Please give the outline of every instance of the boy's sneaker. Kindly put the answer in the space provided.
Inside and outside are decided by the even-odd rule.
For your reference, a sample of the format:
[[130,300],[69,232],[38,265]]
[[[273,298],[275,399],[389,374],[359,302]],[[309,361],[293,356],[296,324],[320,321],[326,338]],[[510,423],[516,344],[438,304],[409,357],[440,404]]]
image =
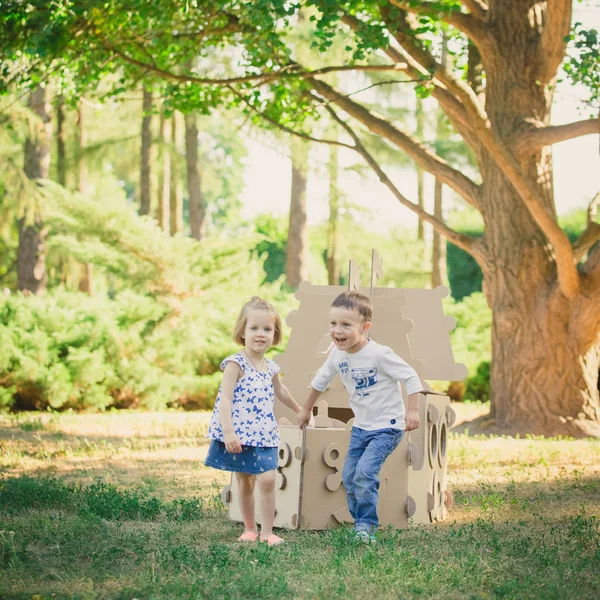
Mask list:
[[358,530],[360,531],[355,531],[355,538],[360,541],[366,544],[375,544],[376,542],[375,536],[372,534],[367,533],[369,532],[362,530]]

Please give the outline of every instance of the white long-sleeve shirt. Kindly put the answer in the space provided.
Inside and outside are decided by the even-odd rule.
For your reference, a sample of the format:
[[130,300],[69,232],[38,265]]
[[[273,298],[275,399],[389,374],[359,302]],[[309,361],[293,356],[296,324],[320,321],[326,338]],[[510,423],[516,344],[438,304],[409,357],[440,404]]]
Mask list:
[[423,386],[415,370],[389,348],[370,340],[366,346],[357,352],[350,354],[335,347],[317,373],[311,384],[314,389],[322,393],[339,372],[343,383],[350,395],[349,403],[355,415],[354,426],[367,430],[372,430],[388,428],[405,429],[405,410],[400,383],[404,384],[408,395],[422,391]]

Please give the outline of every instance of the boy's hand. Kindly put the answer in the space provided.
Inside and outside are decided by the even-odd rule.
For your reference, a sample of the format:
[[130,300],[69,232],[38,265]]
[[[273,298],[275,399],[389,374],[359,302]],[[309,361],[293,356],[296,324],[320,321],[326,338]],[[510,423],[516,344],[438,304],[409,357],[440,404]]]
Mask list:
[[406,414],[405,421],[405,425],[406,431],[411,431],[416,429],[419,427],[420,421],[418,410],[409,410]]
[[238,436],[233,432],[224,433],[224,441],[227,452],[232,453],[242,453],[242,446]]
[[304,409],[301,409],[297,416],[298,416],[298,425],[300,429],[303,429],[305,426],[310,424],[310,422],[312,415],[312,411],[302,408]]

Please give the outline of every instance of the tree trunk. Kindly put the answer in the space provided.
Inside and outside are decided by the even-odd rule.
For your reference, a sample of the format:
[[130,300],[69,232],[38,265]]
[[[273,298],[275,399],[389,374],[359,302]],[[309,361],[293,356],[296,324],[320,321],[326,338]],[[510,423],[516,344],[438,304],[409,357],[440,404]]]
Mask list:
[[[434,229],[432,240],[432,275],[431,282],[433,290],[440,285],[445,285],[447,280],[446,273],[446,252],[445,241],[436,229]],[[438,108],[438,113],[436,127],[436,153],[442,156],[444,149],[444,143],[448,137],[444,113]],[[440,180],[436,178],[434,186],[434,216],[443,222],[443,184]],[[447,67],[447,38],[444,34],[442,38],[441,61],[442,66]]]
[[293,137],[291,141],[292,167],[291,195],[286,264],[286,279],[289,286],[296,288],[307,276],[307,267],[308,243],[306,225],[307,218],[306,209],[306,194],[308,170],[308,155],[309,147],[307,143],[297,138]]
[[143,93],[143,112],[141,132],[141,154],[140,177],[140,204],[139,215],[149,215],[151,208],[151,163],[152,133],[151,129],[152,123],[152,92],[149,88],[144,88]]
[[339,147],[331,144],[330,149],[330,158],[328,166],[329,176],[329,215],[327,233],[326,265],[328,276],[328,285],[339,285],[339,265],[337,257],[338,232],[339,206],[339,200],[340,196],[338,183],[339,165],[338,154],[339,156]]
[[[415,134],[420,143],[424,143],[423,137],[424,119],[422,101],[421,97],[416,97],[416,129]],[[417,201],[420,208],[424,209],[425,205],[424,199],[425,195],[424,190],[424,170],[418,165],[416,166],[417,174]],[[424,240],[424,223],[420,216],[418,217],[417,238],[420,241]]]
[[[77,178],[78,176],[77,189],[84,196],[88,191],[88,175],[86,151],[87,145],[87,133],[85,117],[84,106],[81,101],[78,106],[78,117],[77,121],[79,138],[78,143],[79,147],[78,152],[78,165]],[[94,270],[94,265],[90,263],[80,264],[79,290],[90,295],[94,294],[94,284],[93,280]]]
[[178,160],[179,156],[179,143],[179,136],[180,113],[175,111],[172,116],[172,126],[171,133],[172,137],[171,156],[171,172],[170,195],[170,231],[171,235],[175,235],[181,231],[183,227],[183,192]]
[[185,116],[185,133],[186,155],[187,181],[189,204],[189,211],[190,229],[191,237],[197,240],[203,239],[206,235],[206,221],[204,200],[202,196],[201,179],[198,163],[198,136],[197,119],[196,115],[189,114]]
[[160,145],[161,169],[159,177],[158,196],[157,219],[159,225],[163,231],[169,231],[170,184],[171,178],[171,154],[169,149],[169,145],[171,136],[171,126],[170,119],[166,118],[163,111],[161,112],[160,121],[159,141]]
[[79,147],[78,150],[78,190],[82,195],[87,193],[88,174],[86,153],[87,142],[87,135],[85,117],[85,112],[83,103],[80,101],[78,105],[78,116],[77,121],[79,141],[78,142]]
[[[483,182],[480,204],[486,228],[484,241],[488,255],[487,261],[483,266],[486,296],[493,312],[491,381],[492,416],[500,428],[546,435],[600,435],[600,404],[597,387],[600,347],[600,320],[597,313],[586,323],[581,322],[581,314],[593,314],[580,309],[588,300],[583,294],[570,303],[561,293],[557,283],[556,265],[546,238],[492,156],[484,152],[481,159]],[[549,122],[554,80],[547,86],[538,84],[546,56],[541,56],[531,41],[533,31],[526,12],[516,4],[512,7],[497,8],[493,14],[500,55],[486,65],[486,109],[495,132],[507,145],[529,120],[534,119],[545,124]],[[553,198],[551,154],[549,148],[532,150],[527,148],[515,151],[522,171],[535,186],[549,213],[555,215]]]
[[482,99],[485,89],[483,75],[483,67],[480,54],[477,47],[469,40],[468,49],[467,76],[468,83],[480,100]]
[[64,99],[61,93],[57,98],[56,105],[57,127],[56,133],[57,151],[57,180],[60,185],[66,188],[66,142],[65,119],[65,108]]
[[[431,282],[432,288],[447,284],[446,263],[446,247],[444,238],[440,235],[438,231],[434,229],[432,239],[432,275]],[[438,219],[443,220],[443,184],[436,178],[434,186],[434,214]]]
[[[17,289],[39,295],[46,290],[47,279],[45,249],[45,241],[47,233],[40,215],[37,211],[30,214],[26,212],[24,217],[19,220],[19,244],[17,258]],[[52,126],[49,103],[47,99],[47,90],[44,84],[40,84],[37,88],[30,93],[30,108],[42,121],[36,125],[35,132],[26,139],[24,157],[24,171],[27,177],[34,180],[49,178],[49,173],[51,150]]]

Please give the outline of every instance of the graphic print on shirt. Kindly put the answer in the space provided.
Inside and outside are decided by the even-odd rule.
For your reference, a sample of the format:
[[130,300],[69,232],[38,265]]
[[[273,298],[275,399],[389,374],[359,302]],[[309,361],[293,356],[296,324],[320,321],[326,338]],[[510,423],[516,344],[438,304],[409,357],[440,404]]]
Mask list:
[[377,374],[377,368],[358,368],[356,369],[352,369],[351,374],[357,391],[357,395],[361,397],[367,396],[369,395],[366,390],[377,383],[378,379]]
[[346,376],[349,374],[350,370],[350,364],[348,360],[349,359],[344,359],[339,362],[338,366],[340,370],[342,376]]

